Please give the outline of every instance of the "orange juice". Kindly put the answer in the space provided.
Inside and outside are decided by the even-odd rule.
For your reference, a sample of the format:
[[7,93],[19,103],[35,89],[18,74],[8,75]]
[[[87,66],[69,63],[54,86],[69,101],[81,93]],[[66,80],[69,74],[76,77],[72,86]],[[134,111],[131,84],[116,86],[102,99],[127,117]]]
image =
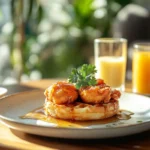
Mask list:
[[104,79],[105,83],[111,86],[112,87],[117,88],[118,86],[118,88],[122,86],[124,84],[125,80],[125,74],[126,62],[125,58],[120,56],[121,57],[109,56],[103,56],[99,57],[96,61],[96,67],[98,71],[96,75],[97,79],[98,78]]
[[135,93],[136,92],[146,94],[150,94],[150,51],[134,51],[133,55],[133,59],[132,68],[133,69],[132,74],[133,89]]

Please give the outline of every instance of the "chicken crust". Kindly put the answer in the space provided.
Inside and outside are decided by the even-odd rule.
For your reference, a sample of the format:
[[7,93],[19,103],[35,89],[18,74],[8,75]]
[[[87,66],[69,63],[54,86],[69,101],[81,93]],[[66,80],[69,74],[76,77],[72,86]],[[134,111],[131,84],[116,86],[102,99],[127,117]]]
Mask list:
[[74,86],[74,85],[64,81],[60,81],[62,82],[58,82],[52,85],[48,88],[45,90],[44,94],[48,100],[54,103],[59,104],[73,103],[78,97],[78,93]]
[[86,103],[93,104],[97,104],[102,102],[107,103],[110,101],[111,97],[111,88],[107,86],[103,86],[103,87],[99,85],[95,85],[97,86],[90,86],[82,88],[79,90],[79,94],[83,102],[84,101]]

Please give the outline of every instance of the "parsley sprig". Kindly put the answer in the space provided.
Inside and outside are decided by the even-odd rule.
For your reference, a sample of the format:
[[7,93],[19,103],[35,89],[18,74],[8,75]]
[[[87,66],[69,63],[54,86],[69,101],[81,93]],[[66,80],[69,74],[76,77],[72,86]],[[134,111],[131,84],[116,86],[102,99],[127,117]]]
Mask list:
[[89,64],[84,64],[83,66],[77,69],[75,68],[73,68],[71,73],[69,77],[69,82],[75,84],[75,86],[77,89],[81,89],[80,88],[85,86],[89,86],[92,85],[90,86],[96,85],[96,81],[95,74],[97,72],[95,66],[90,64],[88,65]]

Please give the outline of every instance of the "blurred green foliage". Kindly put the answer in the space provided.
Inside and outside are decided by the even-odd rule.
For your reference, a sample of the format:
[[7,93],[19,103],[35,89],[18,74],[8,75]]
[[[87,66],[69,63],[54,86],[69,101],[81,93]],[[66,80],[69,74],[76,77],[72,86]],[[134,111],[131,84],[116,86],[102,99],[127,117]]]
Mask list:
[[85,63],[92,63],[93,51],[93,40],[98,37],[111,37],[111,27],[114,19],[119,10],[123,7],[132,2],[132,0],[128,0],[124,1],[120,0],[76,0],[72,1],[64,0],[21,0],[11,0],[10,4],[13,28],[11,34],[8,38],[8,42],[11,48],[11,60],[13,69],[17,72],[19,79],[25,76],[31,79],[34,74],[38,78],[63,77],[67,77],[72,67],[77,67]]

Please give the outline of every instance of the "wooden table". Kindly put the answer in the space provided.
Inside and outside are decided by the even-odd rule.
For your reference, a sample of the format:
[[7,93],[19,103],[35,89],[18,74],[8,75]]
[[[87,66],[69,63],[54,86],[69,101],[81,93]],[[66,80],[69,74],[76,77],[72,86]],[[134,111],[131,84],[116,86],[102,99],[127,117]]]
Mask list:
[[[10,129],[2,124],[0,122],[0,150],[10,150],[15,149],[22,150],[20,149],[35,150],[95,150],[99,149],[118,150],[132,150],[130,149],[137,150],[150,150],[150,130],[142,133],[130,136],[115,138],[107,139],[87,140],[74,140],[64,139],[45,137],[32,135],[28,134],[18,131]],[[43,80],[39,81],[32,81],[24,83],[21,83],[21,85],[15,85],[7,86],[8,90],[8,94],[13,94],[11,93],[17,92],[31,90],[34,88],[39,88],[43,89],[47,88],[50,84],[56,82],[56,80]],[[127,84],[127,91],[130,91],[131,87],[131,84]]]

